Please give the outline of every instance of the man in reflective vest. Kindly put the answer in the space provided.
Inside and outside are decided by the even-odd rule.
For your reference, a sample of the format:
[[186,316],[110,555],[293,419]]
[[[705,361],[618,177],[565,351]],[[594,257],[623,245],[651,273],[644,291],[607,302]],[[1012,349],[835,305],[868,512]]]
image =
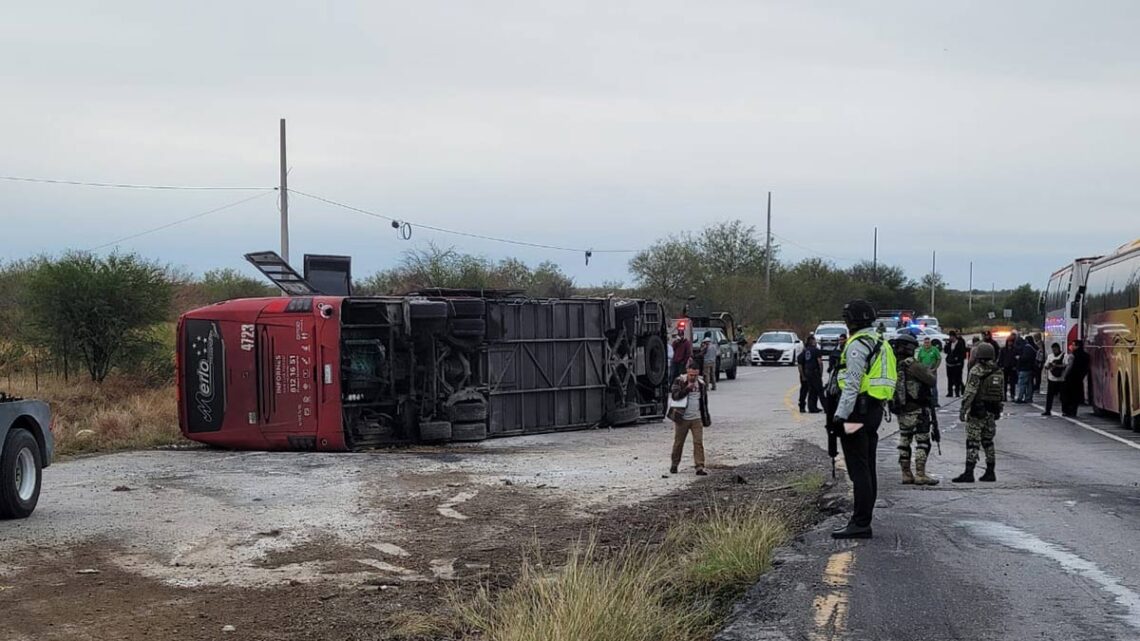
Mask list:
[[865,300],[852,300],[844,306],[843,317],[852,334],[840,358],[840,362],[828,390],[836,398],[828,429],[839,435],[847,470],[854,490],[854,508],[849,523],[844,527],[831,533],[834,539],[872,538],[871,524],[877,495],[876,449],[878,442],[878,429],[883,418],[884,404],[894,396],[897,373],[894,352],[885,343],[884,337],[871,329],[877,314],[874,307]]

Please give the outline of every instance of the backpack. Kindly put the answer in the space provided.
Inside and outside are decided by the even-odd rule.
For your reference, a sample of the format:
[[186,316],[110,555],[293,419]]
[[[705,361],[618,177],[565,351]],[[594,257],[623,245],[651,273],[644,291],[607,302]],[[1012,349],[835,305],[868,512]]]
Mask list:
[[978,398],[982,401],[987,403],[996,402],[1001,402],[1005,400],[1005,381],[1002,369],[998,368],[993,370],[988,374],[983,375],[978,392]]

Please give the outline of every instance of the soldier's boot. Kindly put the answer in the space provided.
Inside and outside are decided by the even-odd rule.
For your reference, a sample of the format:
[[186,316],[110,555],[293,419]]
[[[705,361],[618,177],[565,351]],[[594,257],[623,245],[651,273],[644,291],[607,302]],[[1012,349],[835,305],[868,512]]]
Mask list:
[[960,475],[952,479],[952,483],[972,483],[975,481],[974,476],[975,463],[966,463],[965,471]]
[[900,462],[900,466],[902,471],[902,484],[907,485],[915,484],[916,481],[914,476],[911,471],[910,462],[906,461],[907,462]]
[[916,462],[915,484],[920,485],[927,485],[931,486],[939,484],[940,480],[927,476],[926,471],[926,460],[921,460]]
[[995,467],[994,462],[990,461],[987,461],[987,467],[985,473],[977,480],[984,482],[996,482],[996,477],[994,469]]

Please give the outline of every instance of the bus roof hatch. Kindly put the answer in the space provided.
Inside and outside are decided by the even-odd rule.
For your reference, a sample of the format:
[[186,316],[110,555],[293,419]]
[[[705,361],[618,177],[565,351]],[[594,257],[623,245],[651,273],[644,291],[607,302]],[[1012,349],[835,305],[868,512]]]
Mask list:
[[315,287],[302,277],[282,258],[274,251],[246,253],[245,258],[283,291],[290,296],[309,296],[321,293]]

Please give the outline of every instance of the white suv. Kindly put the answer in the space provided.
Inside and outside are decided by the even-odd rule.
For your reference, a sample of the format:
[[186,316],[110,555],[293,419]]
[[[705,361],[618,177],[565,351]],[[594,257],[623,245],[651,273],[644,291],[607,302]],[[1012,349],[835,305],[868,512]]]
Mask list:
[[813,332],[818,348],[825,353],[830,353],[836,351],[839,345],[839,337],[842,335],[850,335],[847,327],[843,321],[822,321]]

